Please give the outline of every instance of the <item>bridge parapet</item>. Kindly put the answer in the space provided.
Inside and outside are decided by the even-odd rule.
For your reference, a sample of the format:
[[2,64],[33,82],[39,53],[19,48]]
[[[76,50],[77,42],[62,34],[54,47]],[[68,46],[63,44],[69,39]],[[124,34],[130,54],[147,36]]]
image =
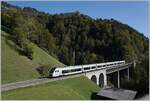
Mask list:
[[110,67],[106,69],[106,73],[108,74],[118,71],[128,68],[132,66],[132,63],[126,63],[128,64],[119,65]]

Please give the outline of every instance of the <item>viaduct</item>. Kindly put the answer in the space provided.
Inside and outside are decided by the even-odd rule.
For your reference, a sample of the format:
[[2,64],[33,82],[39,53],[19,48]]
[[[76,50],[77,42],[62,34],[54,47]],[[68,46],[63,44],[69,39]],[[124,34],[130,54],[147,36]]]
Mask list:
[[111,75],[112,73],[116,73],[117,75],[116,79],[117,77],[117,87],[120,88],[120,75],[121,77],[120,73],[121,71],[125,71],[127,75],[126,74],[128,81],[130,78],[130,67],[133,67],[131,66],[135,67],[136,63],[135,65],[135,61],[134,63],[130,63],[122,64],[120,66],[120,64],[116,66],[108,67],[102,69],[90,71],[89,72],[85,72],[84,75],[91,80],[101,87],[109,85],[108,84],[108,77],[109,73]]

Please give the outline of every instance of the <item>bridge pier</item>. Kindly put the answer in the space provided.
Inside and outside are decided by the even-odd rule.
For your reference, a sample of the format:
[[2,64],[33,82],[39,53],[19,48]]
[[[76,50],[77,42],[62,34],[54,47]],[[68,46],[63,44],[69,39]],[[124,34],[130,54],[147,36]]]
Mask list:
[[99,85],[99,77],[97,77],[97,83],[95,84]]
[[104,86],[107,86],[107,75],[105,73],[104,82]]
[[128,74],[127,72],[128,77],[128,81],[130,79],[129,75],[130,77],[129,71],[129,67],[127,70]]
[[117,71],[118,73],[118,88],[120,88],[120,77],[119,70]]

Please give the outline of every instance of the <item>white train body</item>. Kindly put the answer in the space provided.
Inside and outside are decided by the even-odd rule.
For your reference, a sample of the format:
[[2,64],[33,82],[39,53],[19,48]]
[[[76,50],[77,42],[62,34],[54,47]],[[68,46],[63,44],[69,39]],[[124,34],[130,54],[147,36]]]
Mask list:
[[122,65],[125,64],[125,61],[117,61],[113,62],[109,62],[103,63],[94,64],[82,65],[72,66],[68,66],[63,68],[59,67],[58,68],[54,68],[52,72],[51,70],[51,73],[50,73],[52,77],[56,77],[68,75],[81,73],[90,71],[100,69],[106,68],[107,66],[107,68],[118,65]]

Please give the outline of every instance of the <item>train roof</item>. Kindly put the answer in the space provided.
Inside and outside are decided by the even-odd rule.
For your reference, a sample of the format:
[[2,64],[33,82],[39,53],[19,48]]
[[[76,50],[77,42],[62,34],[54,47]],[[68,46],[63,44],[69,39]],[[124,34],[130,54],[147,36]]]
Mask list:
[[83,67],[95,66],[97,65],[95,64],[89,64],[87,65],[83,65]]
[[85,67],[94,66],[98,65],[97,66],[108,64],[122,62],[126,62],[124,61],[115,61],[113,62],[108,62],[102,63],[88,64],[83,65],[69,66],[65,66],[64,68],[60,67],[55,68],[58,69],[65,70],[69,69],[82,68],[82,66]]
[[82,65],[77,65],[79,66],[67,66],[64,68],[55,68],[58,69],[65,70],[72,69],[76,69],[74,68],[78,69],[76,68],[82,68]]

